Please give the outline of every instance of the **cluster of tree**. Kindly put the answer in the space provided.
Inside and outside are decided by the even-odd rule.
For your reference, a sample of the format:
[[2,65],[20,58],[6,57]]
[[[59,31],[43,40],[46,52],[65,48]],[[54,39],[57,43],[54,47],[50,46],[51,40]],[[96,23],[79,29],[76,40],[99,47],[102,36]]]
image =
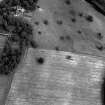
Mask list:
[[0,32],[4,32],[8,34],[5,39],[7,39],[6,40],[0,55],[0,75],[8,75],[14,72],[17,67],[19,64],[25,51],[25,49],[29,47],[29,46],[36,47],[36,44],[33,39],[33,28],[31,24],[25,20],[19,17],[15,17],[12,13],[15,13],[17,9],[12,7],[18,6],[22,6],[22,8],[23,8],[31,12],[31,11],[35,10],[35,5],[37,0],[2,0],[4,1],[0,2]]
[[2,0],[1,5],[0,3],[0,7],[5,8],[6,8],[10,7],[8,8],[13,7],[19,6],[23,8],[27,11],[33,11],[37,8],[36,7],[38,0]]

